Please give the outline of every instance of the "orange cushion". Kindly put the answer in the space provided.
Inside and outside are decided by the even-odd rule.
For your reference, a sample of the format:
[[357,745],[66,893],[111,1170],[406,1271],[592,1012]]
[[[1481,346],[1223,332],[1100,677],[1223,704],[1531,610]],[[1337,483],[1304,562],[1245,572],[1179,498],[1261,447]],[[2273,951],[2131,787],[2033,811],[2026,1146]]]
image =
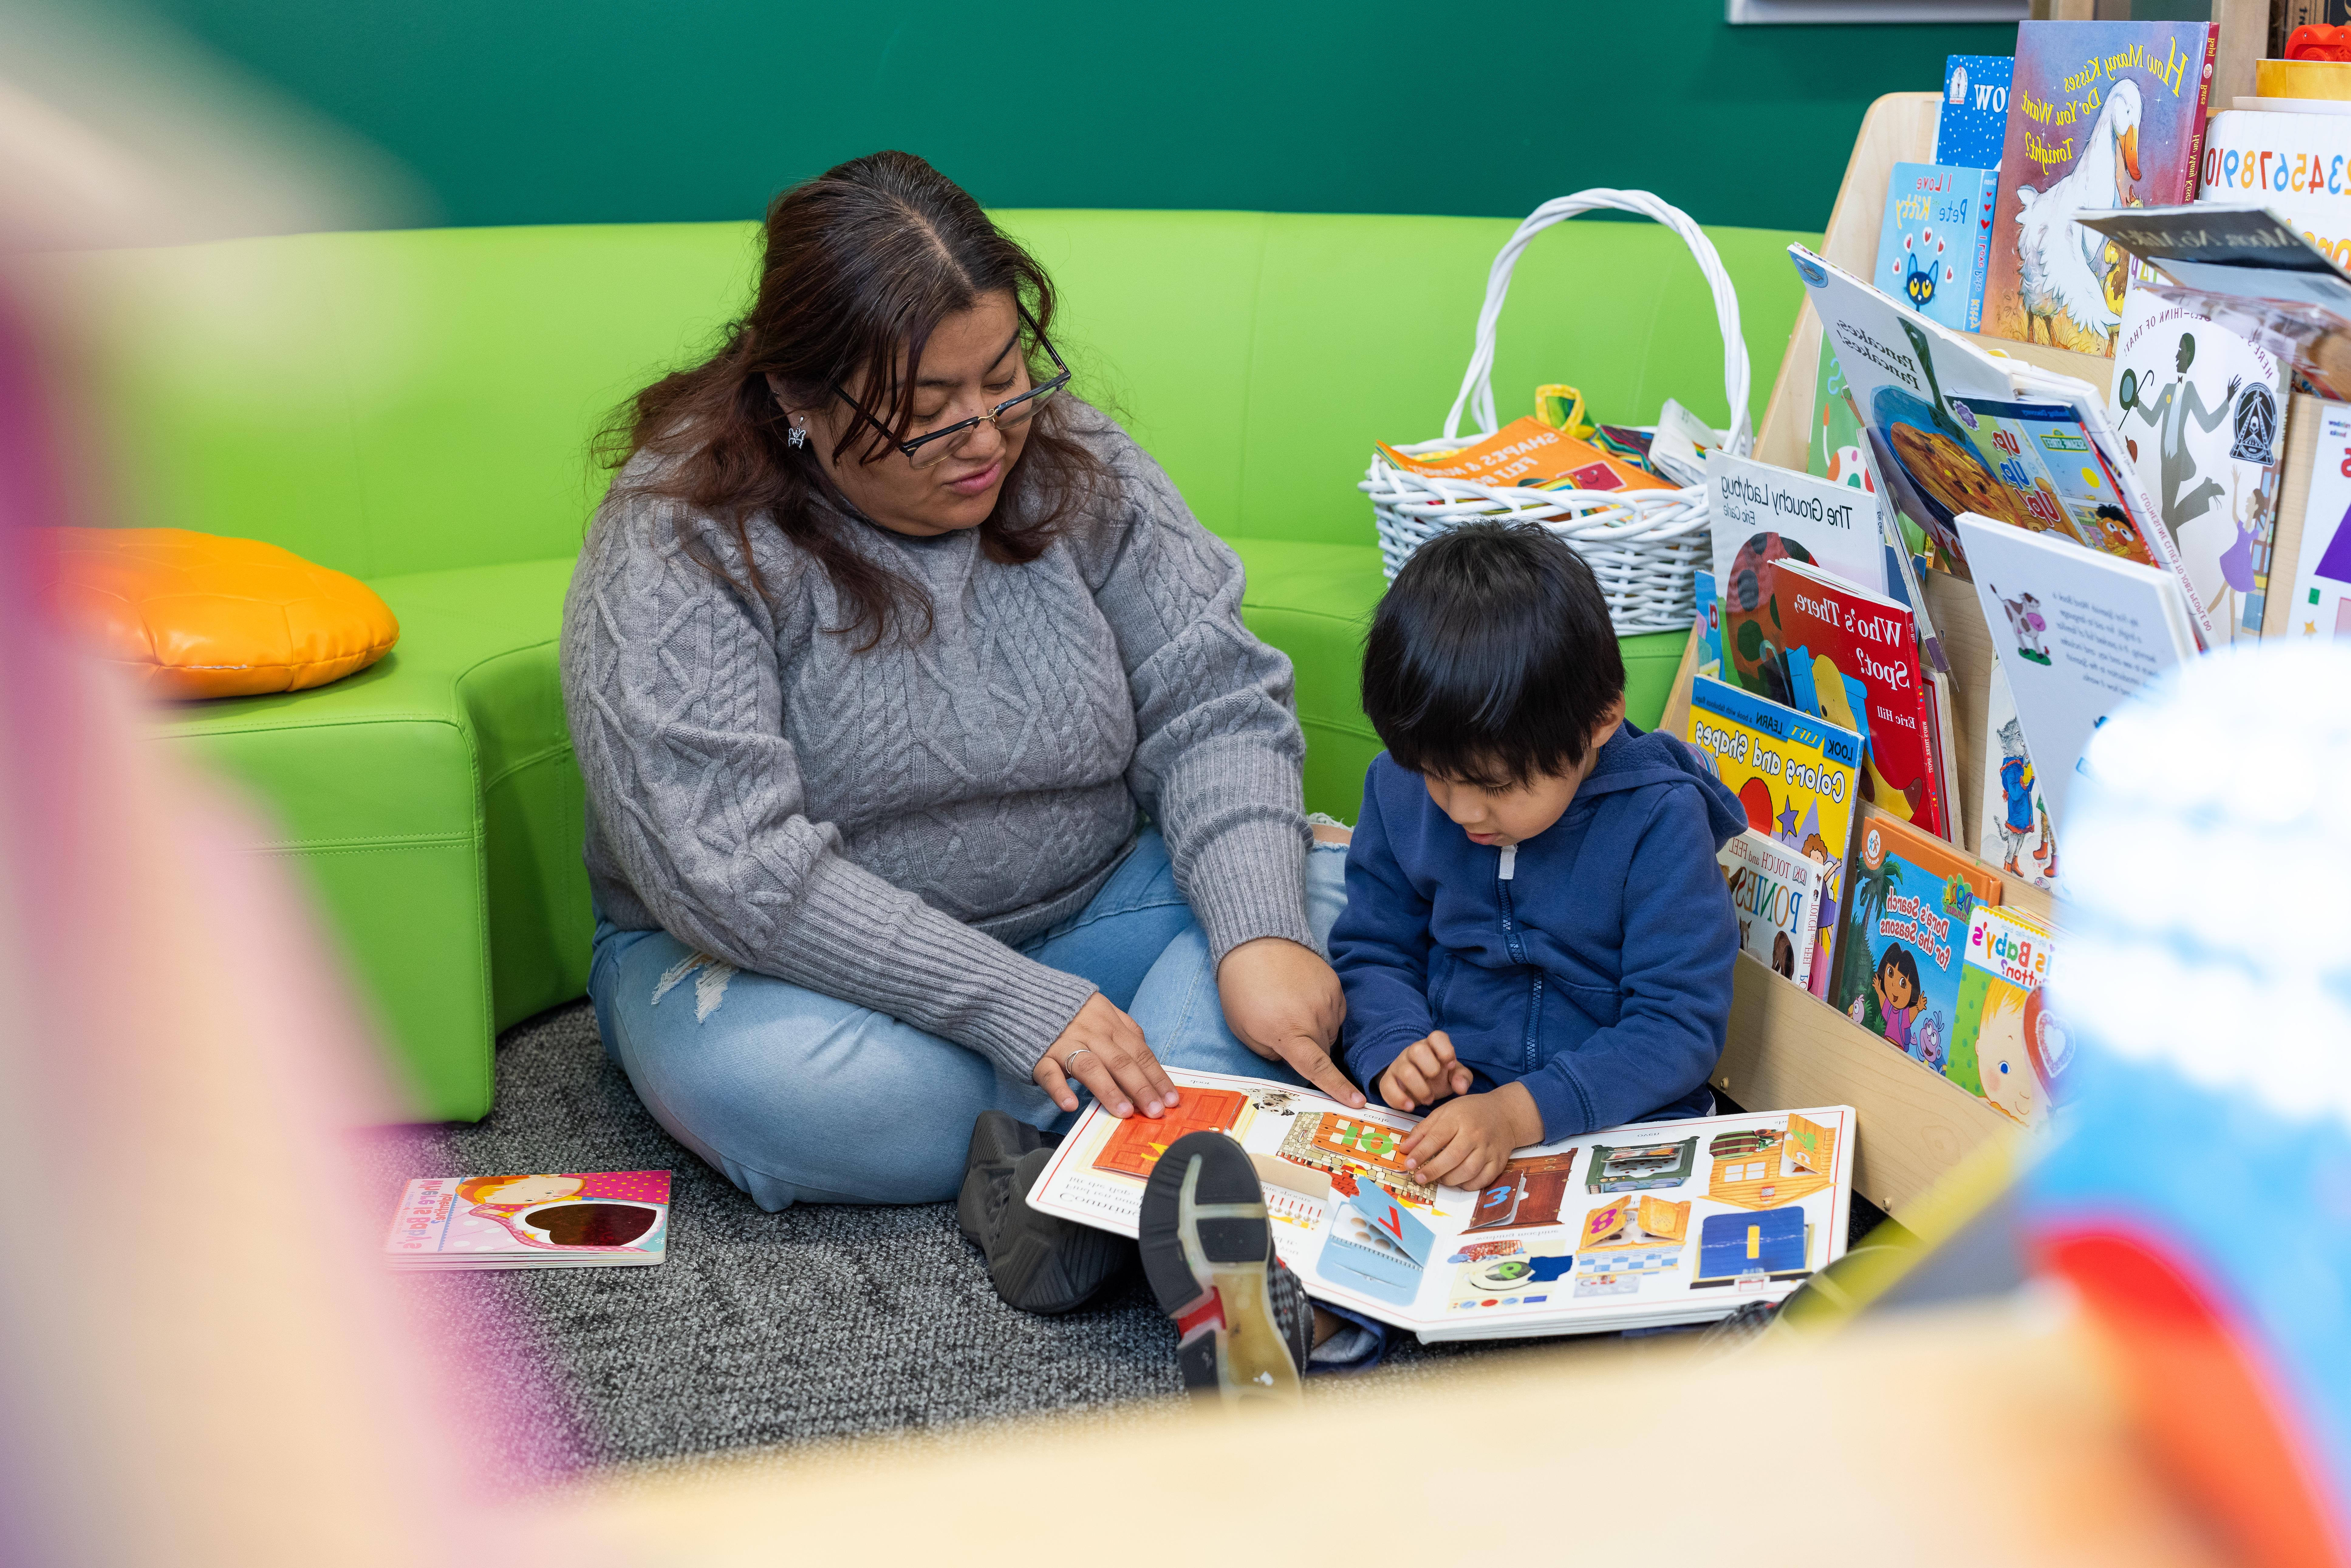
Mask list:
[[53,599],[67,624],[95,643],[100,655],[133,671],[151,695],[170,699],[211,698],[296,691],[323,685],[366,668],[388,653],[399,638],[399,623],[380,597],[354,578],[311,563],[277,545],[174,528],[63,528],[53,530],[58,546]]

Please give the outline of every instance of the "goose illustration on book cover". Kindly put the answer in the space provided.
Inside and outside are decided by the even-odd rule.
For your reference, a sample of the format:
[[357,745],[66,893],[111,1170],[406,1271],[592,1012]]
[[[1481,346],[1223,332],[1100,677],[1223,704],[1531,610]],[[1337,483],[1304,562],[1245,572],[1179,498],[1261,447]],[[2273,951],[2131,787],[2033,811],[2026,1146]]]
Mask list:
[[2191,200],[2206,123],[2210,63],[2218,29],[2211,22],[2027,22],[2020,24],[1993,225],[1982,330],[1992,335],[2110,357],[2118,328],[2131,265],[2118,246],[2074,221],[2077,214],[2137,205],[2167,206]]

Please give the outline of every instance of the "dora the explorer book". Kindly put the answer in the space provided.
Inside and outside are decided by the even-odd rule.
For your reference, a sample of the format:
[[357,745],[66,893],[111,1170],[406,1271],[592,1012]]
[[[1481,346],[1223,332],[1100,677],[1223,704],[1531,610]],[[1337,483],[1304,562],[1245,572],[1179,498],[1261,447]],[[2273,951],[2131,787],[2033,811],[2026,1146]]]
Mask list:
[[1845,925],[1831,1001],[1852,1019],[1940,1074],[1949,1064],[1971,913],[1978,904],[2000,904],[2002,891],[1997,873],[1929,834],[1882,812],[1871,811],[1857,825]]

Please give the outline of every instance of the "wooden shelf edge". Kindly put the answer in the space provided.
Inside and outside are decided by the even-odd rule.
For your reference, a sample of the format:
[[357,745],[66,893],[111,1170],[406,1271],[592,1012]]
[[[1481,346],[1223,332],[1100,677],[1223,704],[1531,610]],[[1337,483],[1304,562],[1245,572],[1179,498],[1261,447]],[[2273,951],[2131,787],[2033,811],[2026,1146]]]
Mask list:
[[2024,1131],[1995,1108],[1888,1045],[1807,992],[1743,954],[1737,966],[1728,1042],[1711,1082],[1746,1110],[1762,1112],[1832,1104],[1852,1105],[1857,1113],[1855,1190],[1897,1219],[1974,1151],[1992,1140],[2019,1138]]

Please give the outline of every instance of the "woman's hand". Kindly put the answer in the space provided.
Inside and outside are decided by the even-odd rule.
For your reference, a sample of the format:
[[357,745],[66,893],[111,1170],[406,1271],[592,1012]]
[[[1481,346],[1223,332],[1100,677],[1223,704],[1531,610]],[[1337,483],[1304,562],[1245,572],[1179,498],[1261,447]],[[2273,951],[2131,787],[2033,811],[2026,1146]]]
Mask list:
[[1178,1091],[1148,1048],[1142,1030],[1130,1017],[1098,992],[1089,998],[1032,1070],[1032,1078],[1062,1111],[1077,1111],[1080,1103],[1069,1082],[1073,1078],[1092,1092],[1097,1102],[1114,1117],[1132,1116],[1139,1103],[1145,1116],[1156,1118],[1177,1103]]
[[1259,937],[1230,949],[1218,967],[1217,977],[1226,1021],[1240,1042],[1261,1058],[1284,1062],[1314,1087],[1349,1107],[1361,1108],[1367,1103],[1330,1056],[1346,1010],[1340,981],[1329,964],[1310,949],[1280,937]]

